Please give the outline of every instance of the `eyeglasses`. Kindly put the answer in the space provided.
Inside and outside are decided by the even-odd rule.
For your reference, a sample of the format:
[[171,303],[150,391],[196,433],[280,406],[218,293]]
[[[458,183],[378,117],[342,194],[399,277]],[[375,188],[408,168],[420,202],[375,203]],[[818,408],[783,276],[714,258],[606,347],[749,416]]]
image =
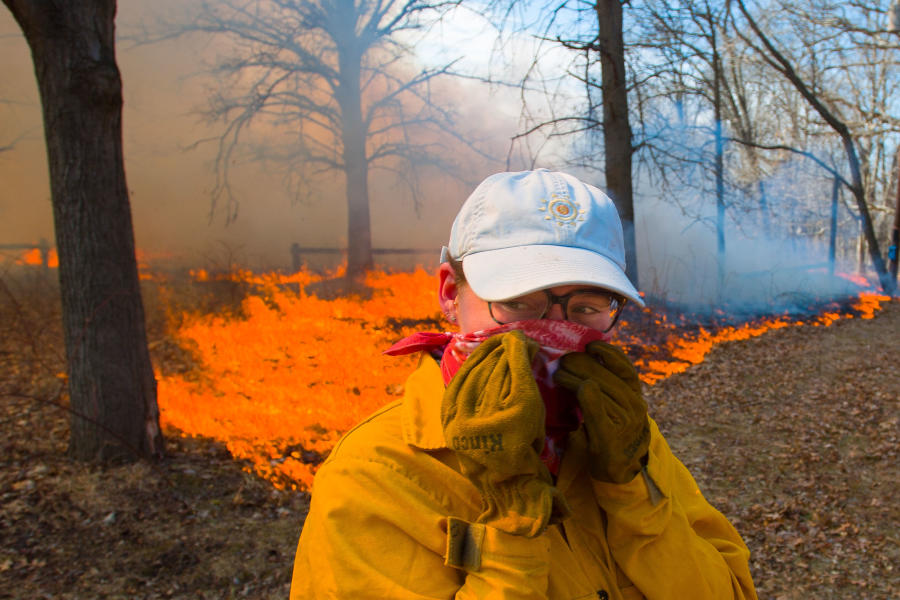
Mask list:
[[492,319],[500,325],[516,321],[545,318],[554,304],[561,306],[564,319],[604,332],[609,331],[616,323],[626,302],[625,298],[609,293],[591,290],[577,290],[558,297],[546,289],[523,296],[501,301],[487,302]]

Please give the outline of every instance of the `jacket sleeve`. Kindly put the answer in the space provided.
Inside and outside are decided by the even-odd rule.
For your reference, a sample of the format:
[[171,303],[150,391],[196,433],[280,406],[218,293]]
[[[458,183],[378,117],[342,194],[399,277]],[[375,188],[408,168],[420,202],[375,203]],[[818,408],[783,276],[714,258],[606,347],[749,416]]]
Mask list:
[[[400,473],[388,462],[348,458],[326,462],[316,476],[310,510],[302,530],[294,565],[290,598],[294,600],[309,598],[392,598],[397,599],[460,598],[537,599],[546,598],[549,573],[549,542],[545,536],[529,539],[513,536],[489,527],[448,518],[439,500],[427,490],[428,486]],[[454,549],[453,539],[467,546]],[[455,524],[456,536],[451,535],[450,527]]]
[[659,600],[671,598],[714,599],[757,599],[749,570],[749,551],[738,533],[726,518],[706,501],[688,470],[672,453],[655,423],[651,421],[652,436],[647,466],[643,475],[626,484],[593,482],[596,498],[608,517],[607,537],[612,555],[622,570],[648,600]]

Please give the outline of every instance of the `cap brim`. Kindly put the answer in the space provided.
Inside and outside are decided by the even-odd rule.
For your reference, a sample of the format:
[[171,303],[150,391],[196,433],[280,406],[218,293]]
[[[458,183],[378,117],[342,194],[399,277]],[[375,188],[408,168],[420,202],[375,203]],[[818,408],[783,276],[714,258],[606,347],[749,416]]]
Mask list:
[[543,288],[578,284],[596,286],[618,293],[641,306],[645,305],[638,292],[618,265],[603,255],[580,248],[549,245],[534,245],[513,247],[470,254],[463,259],[463,268],[468,284],[478,297],[488,301],[499,301],[523,295]]

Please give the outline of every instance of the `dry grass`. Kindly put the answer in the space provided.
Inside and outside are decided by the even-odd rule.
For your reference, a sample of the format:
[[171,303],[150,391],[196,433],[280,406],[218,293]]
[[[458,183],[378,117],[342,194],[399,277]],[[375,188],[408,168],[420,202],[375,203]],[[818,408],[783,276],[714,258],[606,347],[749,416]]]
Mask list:
[[[30,401],[3,400],[6,415],[20,415],[14,425],[4,421],[4,468],[0,478],[2,513],[0,531],[3,541],[0,557],[0,596],[14,598],[264,598],[286,597],[295,542],[308,505],[306,495],[276,491],[267,482],[245,473],[218,444],[169,436],[169,458],[160,465],[137,464],[102,468],[78,464],[65,460],[65,420],[45,410],[34,411]],[[33,432],[50,426],[54,435],[33,437]]]

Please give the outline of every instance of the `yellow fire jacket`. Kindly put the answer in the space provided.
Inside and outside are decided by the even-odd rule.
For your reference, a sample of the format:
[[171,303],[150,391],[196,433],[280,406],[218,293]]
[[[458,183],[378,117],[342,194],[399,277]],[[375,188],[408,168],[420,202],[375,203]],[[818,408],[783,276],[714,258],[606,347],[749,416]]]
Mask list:
[[315,598],[478,599],[702,599],[757,598],[748,568],[749,551],[732,525],[705,500],[689,472],[672,453],[654,422],[646,472],[625,485],[592,481],[586,468],[587,452],[583,428],[570,435],[557,482],[572,510],[572,516],[533,539],[516,536],[474,522],[482,509],[477,489],[459,472],[454,452],[445,446],[439,411],[444,388],[438,363],[424,355],[417,370],[407,380],[404,397],[380,410],[342,437],[316,475],[309,513],[300,537],[291,586],[291,600]]

